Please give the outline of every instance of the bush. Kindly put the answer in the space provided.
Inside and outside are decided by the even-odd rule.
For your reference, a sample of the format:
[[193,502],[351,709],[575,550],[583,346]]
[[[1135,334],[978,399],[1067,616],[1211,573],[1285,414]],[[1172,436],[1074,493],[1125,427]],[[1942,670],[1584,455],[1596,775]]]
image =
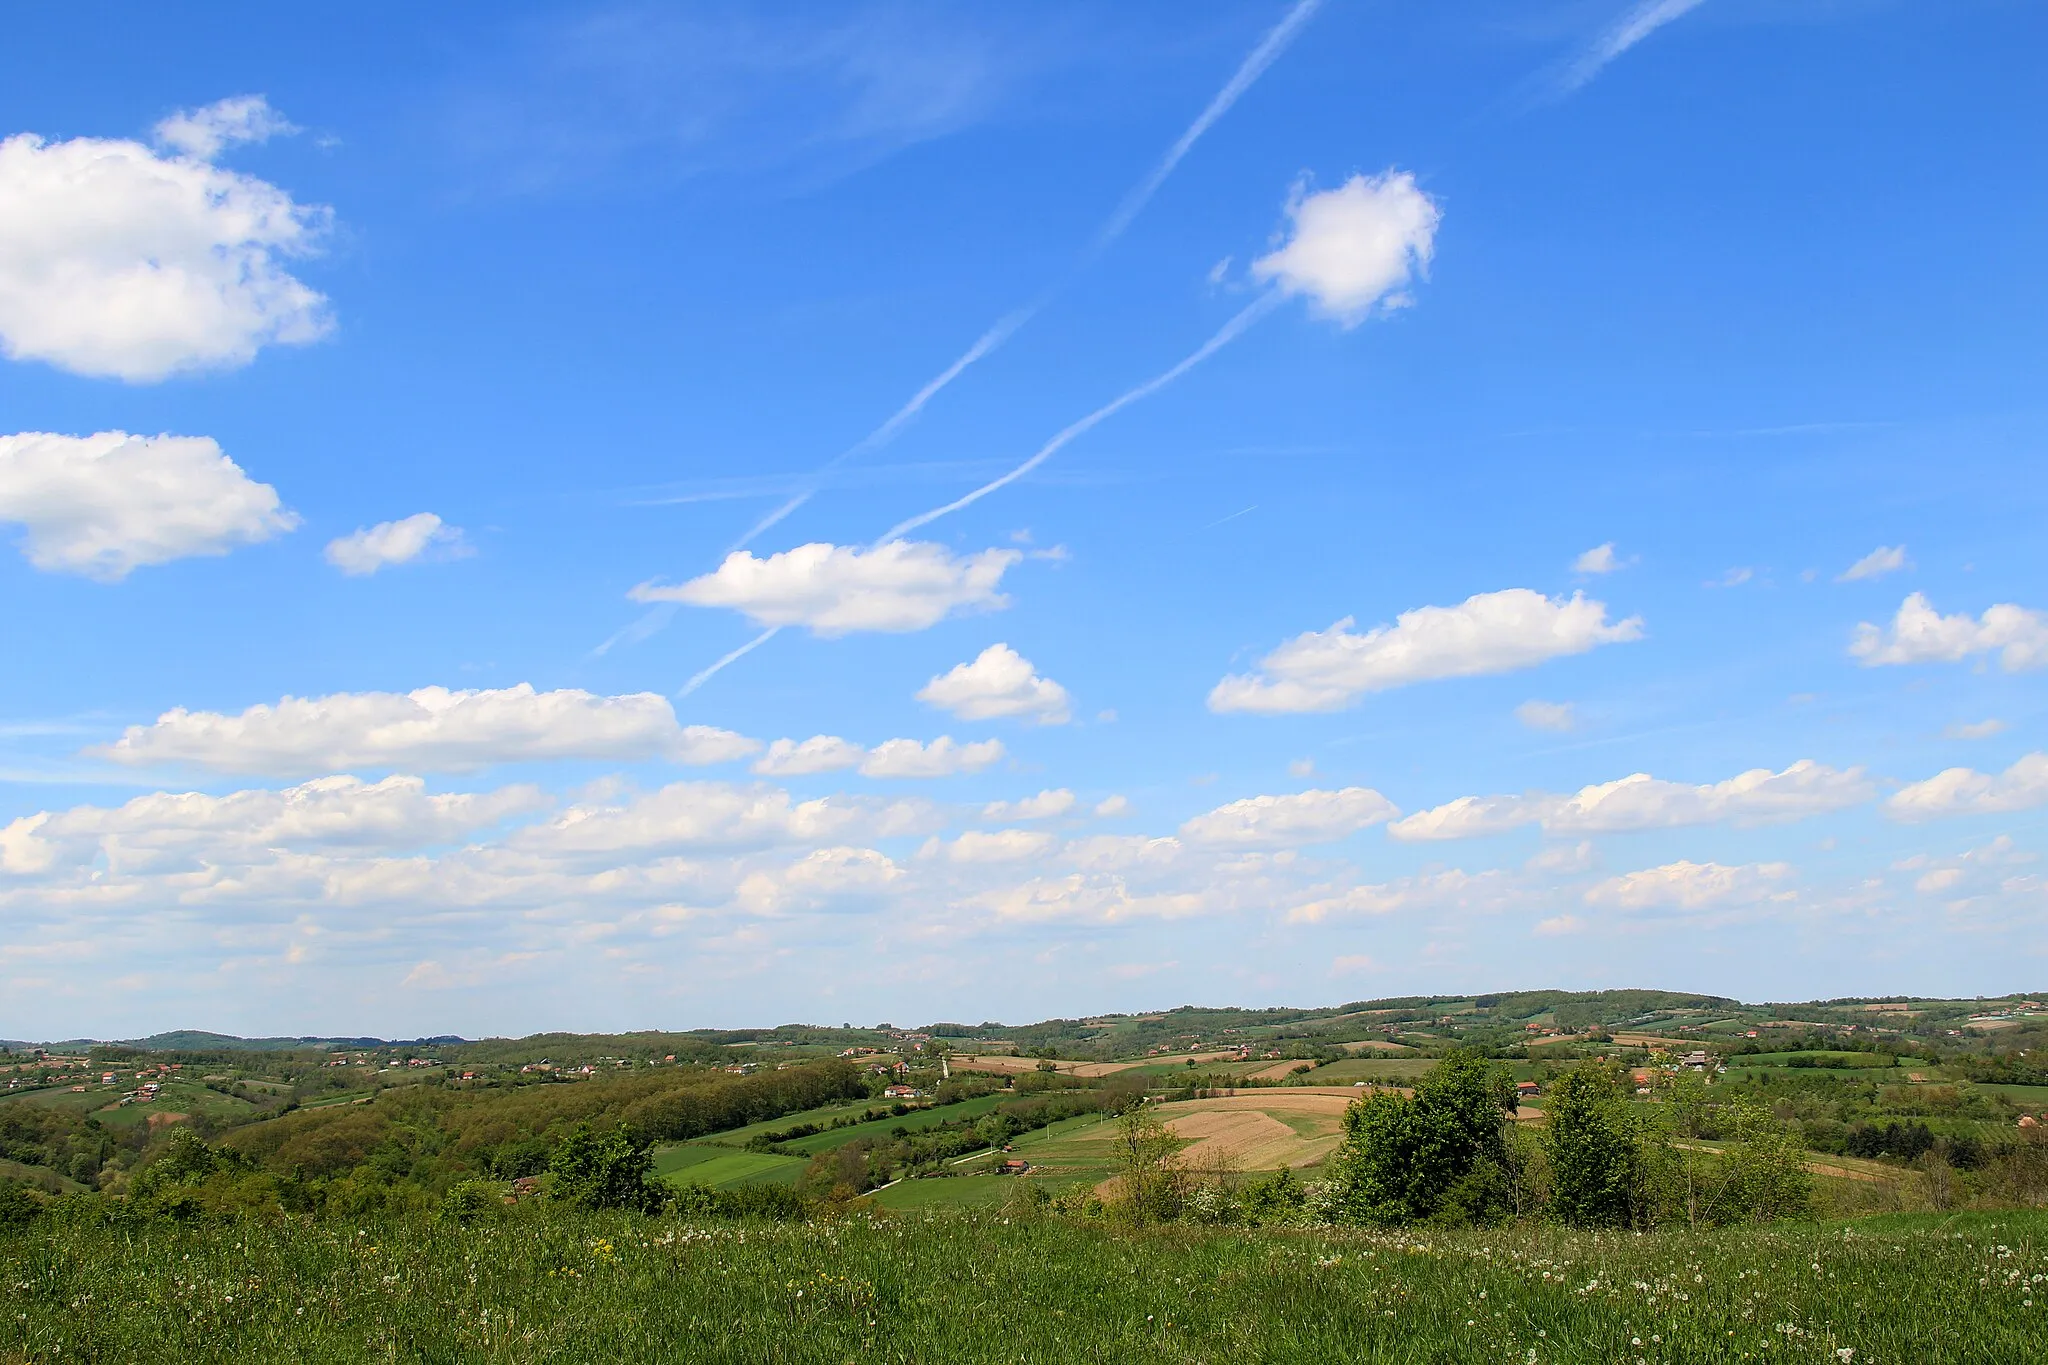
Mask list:
[[29,1226],[42,1216],[43,1203],[21,1183],[11,1180],[0,1180],[0,1231],[18,1230]]
[[465,1221],[497,1210],[502,1206],[504,1197],[499,1186],[494,1182],[473,1178],[459,1182],[450,1188],[442,1201],[442,1215],[457,1221]]
[[587,1126],[580,1126],[557,1146],[548,1164],[552,1195],[591,1209],[633,1209],[651,1213],[661,1205],[664,1194],[647,1180],[653,1165],[648,1143],[636,1140],[621,1128],[601,1137],[592,1134]]

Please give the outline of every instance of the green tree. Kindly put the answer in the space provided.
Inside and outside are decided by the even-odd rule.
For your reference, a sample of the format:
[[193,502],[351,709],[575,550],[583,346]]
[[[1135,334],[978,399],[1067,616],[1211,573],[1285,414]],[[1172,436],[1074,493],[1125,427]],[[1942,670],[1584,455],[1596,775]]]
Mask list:
[[1733,1104],[1727,1124],[1733,1137],[1724,1154],[1724,1182],[1717,1201],[1719,1221],[1764,1223],[1809,1216],[1812,1203],[1811,1178],[1804,1165],[1804,1154],[1791,1129],[1754,1100],[1742,1099]]
[[1193,1180],[1178,1158],[1186,1143],[1143,1107],[1129,1110],[1120,1118],[1112,1146],[1113,1160],[1118,1171],[1119,1196],[1118,1207],[1135,1222],[1169,1221],[1179,1216]]
[[1571,1226],[1648,1228],[1657,1220],[1658,1186],[1669,1166],[1669,1148],[1663,1136],[1630,1099],[1627,1073],[1613,1064],[1593,1064],[1573,1069],[1554,1086],[1547,1112],[1546,1148],[1550,1166],[1552,1215]]
[[1515,1102],[1515,1086],[1506,1071],[1468,1050],[1453,1050],[1419,1082],[1411,1098],[1386,1090],[1351,1104],[1345,1115],[1346,1138],[1330,1162],[1336,1193],[1336,1209],[1342,1221],[1390,1226],[1421,1221],[1480,1223],[1495,1221],[1513,1208],[1511,1161],[1507,1132]]
[[580,1125],[555,1148],[548,1163],[552,1195],[592,1209],[625,1208],[653,1211],[663,1202],[663,1193],[647,1180],[653,1165],[648,1143],[636,1140],[627,1130],[617,1129],[598,1137],[585,1125]]

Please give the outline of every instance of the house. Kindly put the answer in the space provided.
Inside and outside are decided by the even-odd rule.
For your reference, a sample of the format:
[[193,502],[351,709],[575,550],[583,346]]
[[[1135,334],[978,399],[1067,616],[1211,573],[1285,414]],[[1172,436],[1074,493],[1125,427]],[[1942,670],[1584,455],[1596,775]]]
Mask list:
[[1517,1082],[1516,1086],[1518,1097],[1528,1097],[1540,1094],[1540,1086],[1538,1082],[1533,1080],[1522,1080]]
[[907,1099],[917,1097],[920,1092],[912,1086],[898,1083],[890,1085],[883,1091],[884,1097],[892,1099]]
[[1020,1158],[1011,1158],[1003,1161],[995,1169],[995,1174],[1008,1175],[1020,1175],[1028,1172],[1031,1168],[1030,1162]]
[[1707,1052],[1703,1050],[1697,1050],[1688,1054],[1681,1059],[1681,1065],[1688,1069],[1696,1071],[1706,1071],[1712,1069],[1712,1060]]

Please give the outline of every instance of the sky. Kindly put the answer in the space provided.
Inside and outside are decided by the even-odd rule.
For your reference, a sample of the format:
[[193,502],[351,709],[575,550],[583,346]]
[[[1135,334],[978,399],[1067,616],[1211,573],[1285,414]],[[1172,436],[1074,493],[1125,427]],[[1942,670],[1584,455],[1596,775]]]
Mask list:
[[352,23],[319,8],[58,6],[11,16],[0,82],[0,1037],[132,1036],[160,1029],[399,1036],[850,1022],[1013,1021],[1195,1003],[1261,1006],[1504,989],[1652,986],[1766,999],[2037,990],[2048,977],[2048,398],[2048,185],[2038,173],[2048,12],[2019,0],[1299,0],[1225,5],[443,5]]

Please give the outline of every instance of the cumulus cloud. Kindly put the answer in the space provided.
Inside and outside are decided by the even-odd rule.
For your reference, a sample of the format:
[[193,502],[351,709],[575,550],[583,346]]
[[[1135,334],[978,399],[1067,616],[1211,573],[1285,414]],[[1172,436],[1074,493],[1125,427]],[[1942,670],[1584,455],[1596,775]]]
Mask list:
[[871,549],[815,542],[757,559],[750,551],[733,552],[714,572],[675,586],[640,584],[629,595],[639,602],[675,601],[697,606],[733,608],[766,627],[803,626],[824,637],[858,631],[907,632],[925,629],[955,613],[996,610],[1008,605],[1008,598],[997,590],[1006,570],[1023,558],[1022,551],[994,548],[959,557],[937,543],[892,540]]
[[130,726],[118,741],[87,752],[128,765],[180,763],[226,772],[286,775],[360,767],[460,772],[500,763],[564,759],[662,759],[692,765],[731,761],[760,750],[760,742],[714,726],[680,726],[668,700],[653,692],[606,697],[575,689],[540,692],[524,683],[505,689],[454,690],[432,686],[404,694],[380,692],[344,693],[255,705],[236,715],[174,708],[149,725]]
[[1575,560],[1572,567],[1575,573],[1593,575],[1609,573],[1621,567],[1612,542],[1607,542],[1581,553]]
[[177,154],[163,155],[136,141],[84,138],[52,143],[27,133],[0,140],[0,348],[12,359],[43,361],[78,374],[150,383],[180,372],[245,365],[264,344],[308,344],[331,330],[326,299],[287,271],[286,262],[317,250],[328,220],[327,210],[297,204],[286,192],[262,180],[221,169],[207,159],[230,143],[284,130],[283,121],[253,96],[166,119],[158,137]]
[[744,877],[733,896],[737,906],[750,914],[769,916],[834,908],[871,901],[895,887],[907,873],[881,851],[859,847],[836,846],[812,850],[794,863],[778,869],[756,871]]
[[275,488],[252,480],[209,437],[144,436],[109,430],[85,438],[34,432],[0,436],[0,520],[24,526],[24,554],[37,569],[79,574],[106,582],[120,581],[136,568],[188,557],[224,555],[237,546],[264,541],[293,529],[299,518],[282,507]]
[[915,695],[919,701],[950,712],[961,719],[975,721],[1008,717],[1028,718],[1042,724],[1063,724],[1069,719],[1069,698],[1065,689],[1056,682],[1035,674],[1031,662],[1002,642],[987,647],[973,662],[959,664],[944,674],[934,677]]
[[1053,836],[1043,831],[1006,829],[993,831],[966,831],[953,840],[934,846],[933,853],[955,863],[990,863],[1013,862],[1041,856],[1053,847]]
[[1336,841],[1400,814],[1397,808],[1377,791],[1359,786],[1334,791],[1314,789],[1290,795],[1261,795],[1232,802],[1187,821],[1180,830],[1185,839],[1205,844],[1241,847],[1283,847]]
[[1444,840],[1482,836],[1534,824],[1553,834],[1611,833],[1729,821],[1751,823],[1797,819],[1868,802],[1876,791],[1862,768],[1838,770],[1804,759],[1776,773],[1760,767],[1715,784],[1695,785],[1664,781],[1640,773],[1612,782],[1587,786],[1569,797],[1540,793],[1464,797],[1411,815],[1388,826],[1390,835],[1405,841]]
[[1857,626],[1849,653],[1865,666],[1961,661],[1973,655],[1999,652],[2001,667],[2009,673],[2048,667],[2048,615],[2011,604],[1992,605],[1977,619],[1965,613],[1942,617],[1923,594],[1915,592],[1904,600],[1888,631],[1868,622]]
[[1539,921],[1535,926],[1533,932],[1540,936],[1563,936],[1582,932],[1587,928],[1586,922],[1574,915],[1564,914]]
[[1110,818],[1122,817],[1130,812],[1130,804],[1128,798],[1121,794],[1114,794],[1105,798],[1094,807],[1094,814],[1099,817]]
[[775,740],[764,755],[753,766],[753,771],[764,776],[795,776],[842,770],[857,766],[866,754],[864,747],[836,736],[818,735],[800,742],[787,738]]
[[1630,911],[1666,908],[1689,911],[1794,899],[1794,893],[1782,887],[1795,871],[1783,862],[1749,864],[1737,866],[1681,861],[1621,875],[1598,883],[1585,893],[1585,901],[1592,906]]
[[461,528],[446,525],[437,514],[425,512],[359,530],[329,542],[324,551],[327,562],[350,576],[369,575],[386,566],[407,563],[433,548],[450,557],[468,551]]
[[1284,918],[1290,923],[1318,923],[1337,916],[1380,915],[1415,909],[1461,909],[1474,910],[1499,908],[1513,892],[1506,876],[1496,870],[1471,875],[1457,868],[1384,883],[1358,885],[1324,894],[1291,907]]
[[259,94],[230,97],[197,109],[179,111],[158,122],[153,131],[157,144],[199,161],[212,161],[229,146],[266,141],[273,136],[288,136],[301,131],[270,106],[266,98]]
[[1848,582],[1875,579],[1906,567],[1907,563],[1905,545],[1893,547],[1879,547],[1857,561],[1837,576],[1836,582]]
[[1977,740],[1994,737],[2008,729],[2006,722],[1997,718],[1988,718],[1980,722],[1956,723],[1944,728],[1943,737],[1954,740]]
[[1476,595],[1453,607],[1428,606],[1402,613],[1394,623],[1357,634],[1352,617],[1340,620],[1327,631],[1306,633],[1285,643],[1262,660],[1258,674],[1226,676],[1209,694],[1211,710],[1274,713],[1333,711],[1354,704],[1362,695],[1424,681],[1509,672],[1598,647],[1642,638],[1640,617],[1609,623],[1605,605],[1576,592],[1570,599],[1552,599],[1525,588]]
[[1076,800],[1073,791],[1066,789],[1047,789],[1033,796],[1014,801],[995,801],[984,807],[982,817],[988,820],[1032,820],[1054,818],[1066,814],[1074,807]]
[[1395,309],[1411,302],[1406,287],[1429,267],[1440,211],[1430,197],[1418,189],[1411,173],[1390,171],[1377,176],[1354,176],[1337,189],[1314,193],[1296,192],[1287,208],[1292,227],[1285,245],[1252,264],[1255,278],[1276,283],[1284,292],[1308,297],[1318,311],[1350,327],[1364,320],[1376,309]]
[[859,771],[866,776],[880,778],[938,778],[979,771],[999,761],[1007,751],[999,740],[991,740],[958,744],[950,736],[941,736],[927,744],[908,738],[891,739],[876,746],[862,760]]
[[2035,752],[2022,757],[2000,774],[1987,774],[1965,767],[1950,768],[1930,778],[1901,788],[1885,802],[1886,814],[1897,820],[1913,822],[1963,815],[2012,812],[2048,805],[2048,753]]
[[1556,703],[1532,699],[1518,706],[1513,714],[1527,728],[1558,732],[1568,732],[1576,728],[1577,716],[1571,703]]
[[515,787],[489,793],[430,794],[421,778],[395,775],[373,783],[342,774],[277,791],[245,790],[218,796],[200,793],[154,793],[112,808],[84,806],[17,819],[0,832],[0,867],[17,874],[46,871],[57,865],[103,862],[114,872],[173,871],[236,855],[245,856],[271,850],[322,847],[416,848],[446,843],[546,804],[535,787]]
[[696,849],[725,849],[868,841],[930,832],[939,818],[926,802],[835,795],[801,802],[779,787],[688,781],[615,801],[578,803],[542,823],[519,830],[510,843],[521,850],[558,855],[639,856]]

